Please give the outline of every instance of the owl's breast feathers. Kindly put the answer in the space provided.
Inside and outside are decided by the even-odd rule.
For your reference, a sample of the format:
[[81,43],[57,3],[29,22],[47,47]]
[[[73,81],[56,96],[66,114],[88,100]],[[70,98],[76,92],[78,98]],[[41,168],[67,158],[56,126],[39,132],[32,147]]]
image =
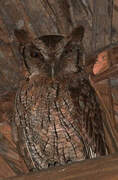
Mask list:
[[17,95],[16,100],[16,110],[15,121],[17,128],[17,132],[20,140],[18,140],[19,145],[26,162],[26,164],[30,164],[29,167],[33,167],[37,169],[47,168],[51,165],[59,164],[63,164],[67,163],[71,161],[77,161],[88,158],[92,158],[97,156],[106,154],[106,147],[103,128],[101,111],[98,104],[95,93],[88,81],[84,79],[78,81],[78,87],[71,86],[71,84],[67,84],[62,81],[51,81],[44,79],[40,80],[36,79],[34,80],[30,80],[23,85],[20,89]]
[[105,142],[103,125],[103,121],[99,104],[97,101],[96,95],[88,80],[88,74],[80,67],[83,63],[81,52],[83,48],[82,41],[84,34],[84,26],[78,25],[72,32],[67,35],[45,35],[35,39],[31,35],[24,30],[15,30],[15,35],[22,48],[23,46],[21,53],[23,57],[25,67],[28,73],[28,78],[19,89],[16,96],[14,126],[14,139],[18,146],[20,152],[24,158],[29,169],[33,168],[38,169],[46,168],[50,166],[54,166],[74,161],[79,161],[88,158],[92,158],[97,156],[107,154],[107,148]]

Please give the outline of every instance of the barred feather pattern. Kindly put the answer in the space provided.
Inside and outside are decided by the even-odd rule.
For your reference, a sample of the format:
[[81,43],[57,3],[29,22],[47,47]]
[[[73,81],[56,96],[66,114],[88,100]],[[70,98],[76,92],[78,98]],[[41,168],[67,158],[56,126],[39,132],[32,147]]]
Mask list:
[[106,147],[102,122],[101,110],[97,101],[95,92],[89,83],[86,79],[79,80],[78,84],[79,88],[71,88],[63,82],[57,81],[53,82],[35,77],[35,82],[30,80],[24,83],[24,84],[19,90],[16,97],[16,105],[15,126],[17,129],[19,149],[21,154],[24,158],[29,169],[38,169],[47,168],[51,166],[62,165],[70,162],[83,160],[89,158],[93,158],[97,156],[106,154]]
[[27,72],[27,79],[21,84],[16,96],[15,109],[15,115],[12,123],[14,140],[17,145],[19,151],[26,163],[29,170],[33,169],[38,170],[54,166],[62,165],[76,161],[80,161],[88,158],[92,158],[107,154],[107,146],[105,140],[102,113],[94,90],[89,82],[88,75],[84,69],[83,65],[81,65],[83,53],[81,53],[82,49],[82,40],[84,33],[84,27],[79,26],[73,30],[71,34],[67,36],[57,35],[48,35],[39,37],[35,40],[30,38],[25,30],[16,30],[15,35],[20,43],[22,48],[21,52],[24,60],[24,64]]

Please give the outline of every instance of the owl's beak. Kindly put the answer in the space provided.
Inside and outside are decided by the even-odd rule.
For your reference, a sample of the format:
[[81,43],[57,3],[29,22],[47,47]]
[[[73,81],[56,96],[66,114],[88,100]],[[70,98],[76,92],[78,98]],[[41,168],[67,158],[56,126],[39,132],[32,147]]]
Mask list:
[[53,81],[54,79],[54,62],[51,66],[51,77]]

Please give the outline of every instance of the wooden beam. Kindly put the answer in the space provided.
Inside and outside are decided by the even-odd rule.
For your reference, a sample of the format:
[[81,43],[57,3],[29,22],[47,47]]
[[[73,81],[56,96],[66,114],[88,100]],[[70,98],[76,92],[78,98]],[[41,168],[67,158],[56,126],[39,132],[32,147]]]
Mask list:
[[108,2],[108,0],[96,1],[93,0],[92,3],[93,1],[93,28],[92,26],[93,34],[93,50],[96,50],[109,44],[110,42],[111,44],[112,38],[112,32],[111,34],[112,28],[112,23],[113,7],[113,0],[109,0]]
[[40,180],[38,179],[43,180],[92,180],[90,179],[99,180],[118,180],[118,153],[109,156],[103,157],[101,157],[97,159],[87,160],[71,164],[72,165],[68,165],[54,168],[50,168],[46,170],[43,170],[39,172],[31,173],[24,175],[16,177],[13,177],[5,179],[3,180]]

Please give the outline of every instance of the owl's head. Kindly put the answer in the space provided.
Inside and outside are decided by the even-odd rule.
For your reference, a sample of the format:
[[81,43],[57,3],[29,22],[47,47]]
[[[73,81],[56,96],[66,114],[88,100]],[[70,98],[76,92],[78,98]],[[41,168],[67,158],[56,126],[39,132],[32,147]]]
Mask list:
[[79,26],[72,31],[70,35],[66,36],[60,35],[48,35],[42,36],[36,39],[33,39],[26,31],[22,30],[15,30],[14,34],[19,42],[21,47],[22,47],[22,51],[21,51],[27,71],[29,72],[30,76],[38,75],[47,77],[53,79],[54,79],[61,75],[66,75],[76,73],[79,71],[79,66],[78,66],[80,50],[81,49],[81,45],[84,34],[84,30],[83,26]]

